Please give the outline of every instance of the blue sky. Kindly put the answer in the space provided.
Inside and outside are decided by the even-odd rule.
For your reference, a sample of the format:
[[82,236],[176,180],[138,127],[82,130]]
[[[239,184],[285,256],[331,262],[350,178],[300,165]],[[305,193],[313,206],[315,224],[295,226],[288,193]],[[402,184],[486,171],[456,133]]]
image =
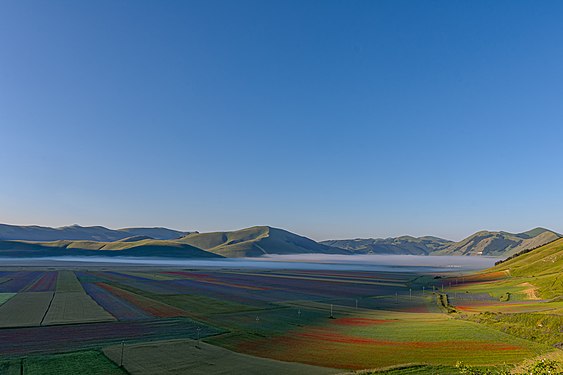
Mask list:
[[17,1],[1,1],[0,7],[0,223],[54,225],[161,226],[200,231],[235,229],[258,224],[282,227],[316,239],[427,234],[459,239],[479,229],[522,231],[539,225],[563,232],[563,173],[563,2],[553,1],[150,1]]

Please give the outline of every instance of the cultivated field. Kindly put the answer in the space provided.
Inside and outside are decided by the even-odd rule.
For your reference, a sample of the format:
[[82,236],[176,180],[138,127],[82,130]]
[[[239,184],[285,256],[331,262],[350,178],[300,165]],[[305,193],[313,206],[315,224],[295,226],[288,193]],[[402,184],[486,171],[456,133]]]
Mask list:
[[[560,328],[562,301],[543,300],[529,291],[534,286],[512,280],[503,272],[475,275],[430,275],[396,272],[277,270],[260,270],[225,268],[189,269],[97,266],[87,268],[59,269],[3,269],[0,275],[0,373],[40,373],[38,368],[51,369],[58,374],[91,373],[118,374],[125,370],[131,374],[232,373],[258,374],[267,373],[337,373],[363,369],[405,365],[409,368],[386,370],[390,374],[456,373],[455,364],[459,361],[476,366],[493,366],[516,363],[556,351],[553,345],[563,341]],[[123,369],[119,368],[122,344],[124,348]],[[91,363],[88,370],[82,369],[85,363]]]

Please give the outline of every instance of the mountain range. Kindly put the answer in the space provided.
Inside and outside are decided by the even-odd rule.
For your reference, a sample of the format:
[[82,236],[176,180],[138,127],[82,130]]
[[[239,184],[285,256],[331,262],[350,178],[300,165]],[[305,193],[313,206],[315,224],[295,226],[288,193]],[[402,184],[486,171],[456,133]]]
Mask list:
[[135,236],[145,236],[153,239],[166,240],[176,239],[184,236],[191,232],[183,232],[160,227],[154,228],[144,228],[140,227],[134,228],[126,228],[114,230],[101,226],[92,226],[86,227],[74,225],[56,228],[37,226],[18,226],[14,225],[0,224],[0,240],[50,241],[65,240],[107,241],[112,242]]
[[202,258],[207,257],[253,257],[271,254],[304,254],[311,253],[334,254],[399,254],[422,255],[480,255],[506,257],[550,243],[563,237],[557,233],[543,228],[538,228],[522,233],[480,231],[458,242],[430,236],[419,237],[403,236],[394,238],[329,240],[320,242],[280,229],[267,226],[258,226],[232,231],[202,233],[196,232],[185,232],[164,228],[136,228],[110,229],[100,226],[83,227],[76,225],[58,228],[34,226],[20,226],[0,224],[0,255],[7,256],[95,255],[110,255]]
[[240,230],[228,232],[194,233],[188,235],[178,240],[179,242],[184,243],[227,257],[253,257],[271,254],[297,254],[312,253],[335,254],[352,254],[347,250],[321,244],[312,240],[281,229],[264,226],[256,226]]
[[509,256],[524,250],[539,247],[562,237],[557,233],[544,228],[537,228],[521,233],[512,233],[501,231],[480,231],[458,242],[430,236],[420,237],[403,236],[394,238],[329,240],[320,242],[326,245],[340,248],[362,254],[372,253],[377,254],[401,254],[424,255],[474,255],[497,256]]

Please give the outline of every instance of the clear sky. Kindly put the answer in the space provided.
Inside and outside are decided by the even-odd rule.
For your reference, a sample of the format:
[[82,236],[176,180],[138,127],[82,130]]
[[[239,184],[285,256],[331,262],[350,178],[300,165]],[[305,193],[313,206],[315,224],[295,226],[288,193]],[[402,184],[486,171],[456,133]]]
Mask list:
[[236,229],[257,224],[281,227],[316,239],[430,234],[457,240],[480,229],[522,231],[539,225],[563,232],[563,1],[281,1],[55,1],[2,0],[0,10],[0,223],[52,225],[161,226],[200,231]]

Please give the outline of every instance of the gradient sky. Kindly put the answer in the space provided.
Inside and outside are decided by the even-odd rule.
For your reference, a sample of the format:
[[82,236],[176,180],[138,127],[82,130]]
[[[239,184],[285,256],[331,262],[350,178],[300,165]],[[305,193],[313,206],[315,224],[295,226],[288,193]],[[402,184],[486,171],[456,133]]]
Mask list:
[[539,225],[563,232],[563,1],[241,1],[42,1],[2,0],[0,10],[0,223],[52,225],[161,226],[200,231],[236,229],[257,224],[281,227],[316,239],[430,234],[457,240],[480,229],[522,231]]

